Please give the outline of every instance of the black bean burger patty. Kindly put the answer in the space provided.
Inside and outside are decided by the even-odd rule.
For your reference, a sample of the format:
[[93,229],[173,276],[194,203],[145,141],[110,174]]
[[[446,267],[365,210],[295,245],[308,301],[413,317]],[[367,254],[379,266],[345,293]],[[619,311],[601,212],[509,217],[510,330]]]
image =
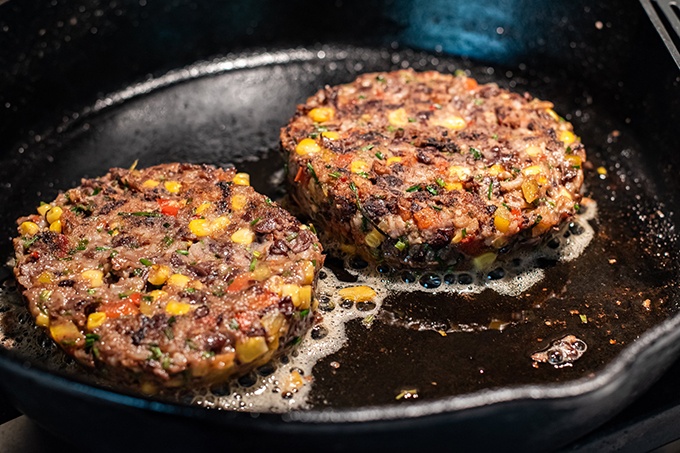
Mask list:
[[311,324],[315,284],[324,259],[317,237],[291,215],[250,187],[248,174],[210,166],[172,163],[139,170],[112,169],[105,177],[83,180],[80,186],[59,195],[53,203],[38,206],[37,213],[18,219],[20,237],[14,240],[16,260],[15,274],[36,320],[65,351],[84,364],[103,368],[126,383],[142,385],[143,390],[220,381],[266,362],[301,335]]
[[281,131],[281,143],[288,162],[288,175],[293,199],[330,235],[356,247],[363,256],[401,267],[446,267],[473,257],[508,249],[513,242],[535,241],[573,215],[578,208],[586,152],[570,123],[555,114],[552,103],[507,91],[494,84],[481,85],[468,76],[403,70],[397,72],[364,74],[351,83],[322,89],[297,108],[295,116]]

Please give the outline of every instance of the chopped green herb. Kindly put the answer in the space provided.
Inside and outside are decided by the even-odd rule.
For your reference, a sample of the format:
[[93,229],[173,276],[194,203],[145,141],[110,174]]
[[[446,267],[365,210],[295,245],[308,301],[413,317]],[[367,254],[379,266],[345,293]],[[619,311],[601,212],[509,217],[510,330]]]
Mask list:
[[359,99],[361,100],[366,99],[366,96],[364,95],[359,95],[358,98]]
[[188,250],[178,250],[180,249],[176,250],[176,253],[186,256],[190,253],[189,252]]
[[102,189],[99,187],[98,187],[94,189],[91,195],[91,196],[95,196],[100,193]]
[[123,292],[124,293],[119,293],[118,295],[119,299],[125,299],[129,297],[128,294]]
[[441,177],[437,177],[435,181],[437,185],[439,185],[441,187],[445,187],[445,182]]
[[498,140],[498,134],[493,134],[492,137],[492,139],[497,140]]
[[406,192],[414,192],[419,190],[421,185],[417,184],[406,189]]
[[266,204],[271,205],[272,205],[272,200],[268,197],[266,197],[265,200]]
[[443,208],[439,206],[435,205],[430,205],[431,207],[432,208],[438,211],[441,211]]
[[[156,345],[148,346],[151,353],[150,359],[156,360],[160,359],[163,355],[163,354],[160,348]],[[191,340],[186,340],[189,341]]]
[[409,123],[413,123],[416,122],[416,119],[411,117],[408,117],[408,121]]
[[144,272],[143,269],[139,268],[135,268],[134,270],[133,268],[133,275],[138,277],[142,276]]
[[463,228],[461,231],[461,236],[462,238],[466,238],[467,237],[467,233],[466,228]]
[[319,180],[317,175],[311,163],[309,162],[307,162],[307,168],[309,171],[312,177],[315,181],[315,182],[319,183]]
[[81,239],[78,243],[76,250],[81,251],[86,250],[88,243],[89,245],[89,240],[85,239]]
[[261,217],[258,217],[254,219],[250,222],[250,226],[253,226],[257,224],[261,219]]
[[318,133],[311,133],[310,135],[309,133],[309,138],[313,139],[317,139],[319,135]]
[[238,330],[240,326],[238,322],[235,318],[232,318],[229,322],[229,328],[233,330]]
[[194,341],[192,339],[188,338],[185,342],[188,347],[192,350],[197,350],[198,348],[198,347]]
[[455,76],[457,77],[466,76],[466,72],[464,70],[460,69],[456,69],[454,73]]
[[87,288],[87,292],[89,295],[93,295],[96,294],[96,290],[93,288],[89,288],[88,290]]
[[163,243],[166,247],[171,245],[174,241],[174,239],[168,236],[165,236],[162,241]]
[[538,224],[542,221],[542,217],[541,215],[537,215],[536,219],[535,220],[534,225]]
[[110,247],[102,246],[99,246],[95,247],[95,250],[98,251],[103,251],[110,250]]
[[37,241],[39,237],[38,235],[33,235],[35,236],[25,239],[24,238],[23,245],[24,249],[28,249],[33,243]]
[[490,181],[488,188],[488,199],[491,200],[493,191],[493,181]]
[[297,232],[293,232],[286,237],[286,241],[290,242],[297,238],[298,237],[298,233]]
[[362,319],[362,326],[363,324],[366,328],[370,328],[374,322],[375,320],[375,315],[373,314],[369,314],[369,315]]
[[334,171],[336,172],[329,173],[329,176],[333,178],[337,178],[336,179],[340,177],[341,176],[340,172]]
[[370,144],[361,148],[361,151],[368,151],[374,148],[375,146],[374,144]]
[[[171,358],[168,356],[164,356],[162,359],[161,364],[162,368],[166,370],[169,369],[170,366],[172,362]],[[174,334],[173,337],[174,339]]]
[[573,209],[577,212],[579,212],[581,207],[579,203],[575,203],[573,206]]
[[310,311],[309,309],[303,309],[305,310],[301,310],[299,313],[300,318],[304,318],[309,315]]
[[50,290],[42,290],[39,296],[39,297],[41,301],[45,301],[49,299],[52,294],[52,291]]
[[503,207],[504,207],[509,211],[511,211],[511,208],[504,202],[501,203]]
[[473,156],[474,160],[478,160],[482,158],[483,157],[481,152],[475,148],[471,147],[469,149],[469,153]]
[[153,302],[154,299],[153,296],[147,295],[145,295],[141,297],[143,300],[149,302]]
[[384,154],[380,152],[376,152],[375,154],[376,158],[378,158],[380,160],[384,160],[385,158]]
[[146,258],[142,258],[138,261],[140,261],[140,263],[146,266],[152,266],[154,262]]
[[114,250],[110,253],[110,258],[115,258],[119,253],[118,251]]
[[388,132],[394,132],[398,129],[397,128],[391,125],[388,125],[386,128]]
[[194,288],[188,287],[190,288],[186,288],[184,291],[189,294],[192,294],[196,292],[196,289]]
[[369,178],[369,174],[366,172],[362,171],[355,173],[362,177],[367,178]]
[[375,80],[381,83],[386,83],[386,80],[384,76],[382,75],[377,75]]
[[87,351],[91,349],[94,345],[94,343],[100,339],[100,335],[93,333],[89,333],[85,335],[85,350]]
[[317,231],[313,223],[309,223],[309,227],[311,231],[315,234],[317,234]]
[[254,256],[252,260],[251,260],[249,268],[250,272],[252,272],[255,270],[257,263],[257,258],[255,257]]
[[160,217],[162,213],[156,212],[142,211],[139,211],[135,212],[119,212],[118,215],[124,217],[128,216],[147,217]]
[[438,193],[435,187],[431,186],[427,185],[429,186],[426,186],[426,190],[431,194],[433,195],[437,195]]
[[569,146],[567,146],[565,153],[569,155],[573,153],[573,151],[571,147]]
[[350,190],[356,194],[357,194],[357,188],[353,181],[350,181],[349,186]]
[[399,251],[403,251],[406,248],[407,244],[400,239],[394,245]]

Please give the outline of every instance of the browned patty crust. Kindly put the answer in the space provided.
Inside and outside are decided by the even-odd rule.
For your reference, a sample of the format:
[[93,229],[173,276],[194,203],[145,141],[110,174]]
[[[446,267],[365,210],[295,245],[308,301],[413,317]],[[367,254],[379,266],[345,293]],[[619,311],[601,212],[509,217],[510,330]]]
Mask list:
[[102,367],[111,375],[149,391],[160,386],[177,386],[219,381],[262,364],[303,333],[311,321],[310,310],[314,308],[313,289],[324,260],[321,247],[313,232],[267,198],[251,189],[247,174],[211,166],[171,163],[139,170],[112,169],[101,178],[83,180],[80,186],[59,195],[54,202],[40,206],[37,213],[18,219],[20,236],[13,241],[16,253],[15,274],[36,320],[64,350],[86,365]]
[[514,242],[535,241],[574,214],[580,200],[585,150],[570,124],[554,112],[552,103],[510,92],[493,84],[480,85],[469,76],[402,70],[397,72],[364,74],[351,83],[322,89],[297,108],[296,114],[279,136],[288,162],[288,178],[293,199],[330,235],[355,246],[363,256],[402,267],[440,267],[452,265],[464,258],[506,249]]

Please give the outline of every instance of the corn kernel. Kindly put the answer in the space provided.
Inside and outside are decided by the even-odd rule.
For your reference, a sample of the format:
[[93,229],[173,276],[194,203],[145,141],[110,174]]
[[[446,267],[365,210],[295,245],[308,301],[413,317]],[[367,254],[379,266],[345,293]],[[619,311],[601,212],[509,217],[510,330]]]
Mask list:
[[340,249],[343,253],[348,254],[352,254],[356,252],[356,246],[352,244],[348,244],[344,243],[340,245]]
[[37,209],[37,211],[41,216],[45,216],[46,214],[52,207],[50,204],[41,204]]
[[179,193],[181,189],[182,186],[180,182],[176,181],[166,181],[164,184],[165,189],[170,193],[175,194]]
[[236,356],[239,361],[244,364],[252,362],[259,357],[265,354],[268,350],[268,348],[265,337],[259,336],[255,337],[248,337],[242,342],[237,343],[235,347]]
[[36,234],[40,231],[40,227],[36,223],[29,221],[25,221],[20,224],[18,229],[19,233],[23,236],[32,236]]
[[157,187],[160,183],[157,181],[152,179],[148,179],[142,183],[142,187],[145,188],[153,188]]
[[497,257],[497,254],[492,252],[488,252],[473,258],[472,262],[474,267],[479,270],[484,270],[490,267],[495,261]]
[[42,284],[49,284],[53,282],[54,281],[53,276],[50,272],[44,271],[38,276],[37,281]]
[[303,279],[301,284],[311,284],[314,279],[315,268],[314,264],[310,261],[305,260],[301,263],[300,267],[302,272]]
[[496,165],[491,166],[488,170],[489,175],[494,176],[496,176],[505,171],[504,167],[503,166],[499,164],[494,164]]
[[362,160],[356,160],[351,162],[350,169],[352,173],[366,173],[370,171],[370,167],[367,162],[366,162]]
[[250,175],[247,173],[238,173],[233,177],[233,182],[235,185],[248,186],[250,185]]
[[56,233],[61,233],[62,231],[62,224],[61,220],[56,220],[50,225],[49,230]]
[[494,225],[497,230],[502,233],[507,233],[509,229],[510,225],[510,220],[504,212],[498,212],[502,210],[498,209],[494,217]]
[[321,133],[322,137],[324,137],[331,140],[337,140],[340,136],[340,134],[338,132],[334,131],[325,131]]
[[172,300],[167,303],[165,308],[165,312],[172,316],[178,316],[186,314],[191,311],[191,305],[187,303],[175,301],[176,300]]
[[529,145],[525,150],[528,156],[533,157],[537,157],[543,154],[543,150],[539,146],[533,145]]
[[462,190],[463,186],[461,182],[445,182],[444,188],[449,191],[456,190]]
[[230,224],[230,220],[228,217],[224,216],[220,216],[216,218],[211,222],[210,227],[212,233],[218,232],[224,230]]
[[362,285],[360,286],[347,287],[338,291],[338,294],[344,299],[350,300],[356,302],[365,302],[371,300],[375,297],[377,293],[369,286]]
[[195,236],[200,237],[204,237],[210,235],[212,231],[211,230],[210,222],[205,219],[194,219],[189,222],[189,229]]
[[147,280],[150,284],[157,286],[164,284],[173,273],[171,268],[167,265],[163,265],[153,264],[150,269]]
[[465,120],[461,117],[457,116],[452,116],[441,119],[434,122],[435,125],[441,126],[455,131],[464,129],[467,125]]
[[532,176],[537,175],[543,173],[544,170],[542,166],[538,165],[531,165],[533,166],[529,166],[522,169],[522,173],[526,176]]
[[555,121],[560,121],[561,119],[560,117],[553,109],[549,108],[545,110]]
[[563,142],[566,146],[570,145],[576,141],[576,137],[574,133],[568,130],[563,130],[559,132],[558,139]]
[[252,243],[255,238],[254,232],[248,228],[242,228],[234,232],[231,236],[231,240],[236,243],[243,245],[248,245]]
[[46,213],[46,220],[51,224],[56,221],[60,219],[63,213],[62,207],[56,206],[52,208]]
[[154,300],[148,300],[143,298],[140,302],[139,309],[140,313],[146,316],[151,317],[155,314],[154,304]]
[[81,333],[74,323],[70,321],[66,321],[59,324],[54,324],[50,326],[50,333],[52,337],[55,341],[59,343],[64,342],[68,342],[70,343],[75,342],[82,338],[82,334]]
[[471,170],[466,167],[454,165],[454,166],[449,167],[449,176],[455,181],[459,182],[468,180],[471,176]]
[[312,297],[312,285],[305,285],[300,288],[298,293],[299,303],[299,308],[304,309],[302,310],[310,308]]
[[463,230],[458,230],[455,234],[451,241],[452,244],[457,244],[461,242],[463,238]]
[[203,283],[199,280],[192,280],[189,284],[188,286],[191,288],[199,290],[203,289],[204,287]]
[[270,277],[271,275],[271,269],[265,264],[258,264],[252,274],[253,279],[254,279],[258,281],[262,281]]
[[320,123],[332,120],[335,115],[335,109],[331,107],[319,107],[313,109],[309,111],[307,115],[315,122]]
[[95,269],[92,269],[84,271],[80,274],[82,278],[88,281],[90,287],[98,287],[103,285],[103,272],[99,270]]
[[598,170],[596,170],[599,175],[606,176],[607,174],[607,169],[604,167],[601,166],[596,169]]
[[386,161],[386,165],[389,166],[393,164],[402,162],[402,157],[396,156],[392,156],[394,157],[389,157]]
[[197,215],[201,215],[212,207],[212,203],[205,201],[195,208],[195,214]]
[[188,284],[191,279],[187,276],[180,274],[174,274],[167,278],[167,285],[179,288],[185,288]]
[[284,315],[277,311],[270,311],[262,317],[261,322],[262,326],[265,330],[267,334],[267,339],[271,341],[278,336],[279,331],[284,324],[285,323],[285,319]]
[[89,315],[87,319],[87,330],[91,331],[102,325],[106,321],[107,317],[106,313],[100,312],[94,312]]
[[246,196],[241,194],[234,194],[232,197],[231,203],[232,205],[232,209],[236,211],[240,211],[241,210],[246,206],[247,200]]
[[317,144],[315,140],[309,138],[305,138],[298,143],[295,150],[298,155],[307,155],[317,153],[321,151],[321,147]]
[[380,246],[384,239],[384,236],[380,232],[375,229],[373,229],[365,236],[364,240],[367,245],[372,248],[376,248]]
[[573,155],[566,155],[565,158],[570,164],[573,167],[580,167],[582,163],[582,160],[580,156],[571,154]]
[[300,304],[300,300],[299,296],[300,286],[293,284],[283,284],[281,287],[281,298],[290,297],[293,304],[297,308]]
[[539,192],[539,187],[537,182],[533,179],[528,179],[522,182],[521,188],[524,198],[527,203],[532,203],[538,198]]
[[152,298],[154,302],[163,297],[167,296],[169,294],[165,291],[161,290],[154,290],[148,293],[148,295]]
[[48,315],[42,312],[40,312],[36,317],[36,324],[41,327],[48,327],[50,324],[50,319]]
[[401,127],[408,124],[408,114],[404,108],[398,108],[400,109],[393,110],[388,113],[388,119],[389,123],[393,126]]

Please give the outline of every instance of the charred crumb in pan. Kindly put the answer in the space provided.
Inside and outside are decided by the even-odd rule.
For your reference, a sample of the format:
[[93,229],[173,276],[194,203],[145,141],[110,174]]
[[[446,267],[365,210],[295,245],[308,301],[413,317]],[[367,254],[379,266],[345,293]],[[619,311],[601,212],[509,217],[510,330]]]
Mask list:
[[173,163],[137,170],[113,169],[104,177],[82,181],[80,186],[60,194],[54,202],[40,206],[37,213],[18,219],[20,237],[15,238],[16,264],[14,272],[35,319],[65,351],[84,364],[104,369],[109,376],[149,391],[162,387],[203,385],[245,373],[275,357],[311,326],[314,288],[324,260],[321,247],[314,234],[269,199],[255,192],[248,184],[248,175],[210,166]]
[[351,83],[323,89],[299,106],[294,117],[280,133],[281,144],[288,161],[288,178],[293,198],[329,236],[340,239],[365,257],[400,267],[448,267],[466,258],[506,251],[515,244],[524,242],[535,243],[575,213],[580,200],[585,150],[570,124],[556,114],[552,103],[510,92],[492,84],[481,85],[467,76],[403,70],[397,72],[364,74]]

